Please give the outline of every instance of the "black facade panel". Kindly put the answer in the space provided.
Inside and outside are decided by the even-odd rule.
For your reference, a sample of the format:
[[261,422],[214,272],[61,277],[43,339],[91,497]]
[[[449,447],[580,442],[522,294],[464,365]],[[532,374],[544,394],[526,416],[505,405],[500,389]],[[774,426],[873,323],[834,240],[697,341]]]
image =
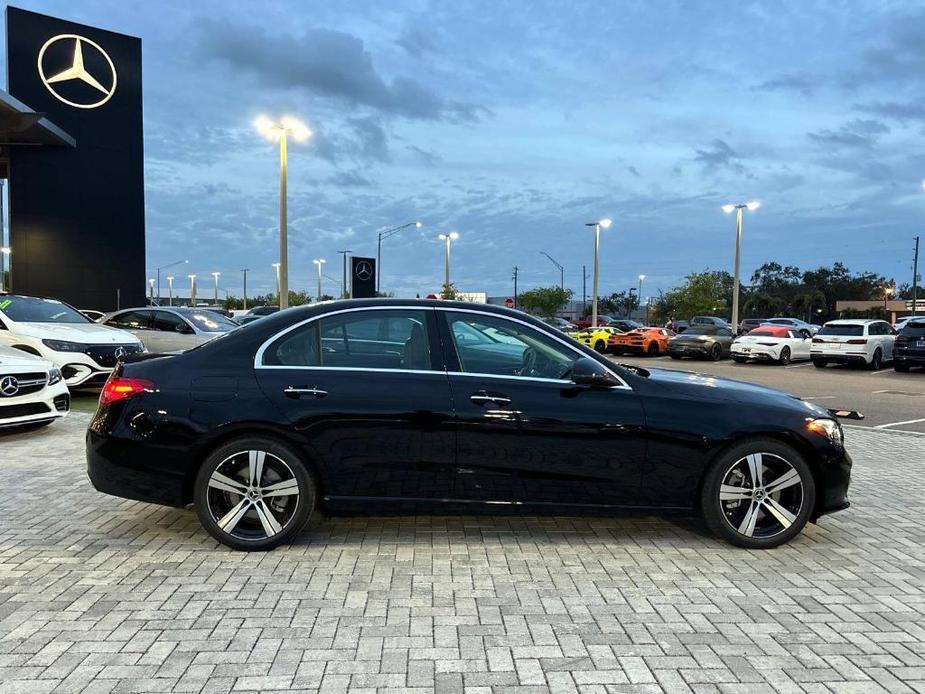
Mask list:
[[[112,310],[120,294],[122,307],[145,303],[145,239],[142,82],[142,52],[140,39],[9,7],[6,12],[8,92],[34,110],[46,113],[48,118],[77,140],[77,148],[13,146],[10,152],[10,236],[13,253],[12,289],[19,293],[56,297],[81,308]],[[77,43],[87,79],[69,78],[67,72],[77,65],[75,55]]]
[[376,258],[371,258],[355,256],[351,258],[351,298],[374,298],[376,295]]

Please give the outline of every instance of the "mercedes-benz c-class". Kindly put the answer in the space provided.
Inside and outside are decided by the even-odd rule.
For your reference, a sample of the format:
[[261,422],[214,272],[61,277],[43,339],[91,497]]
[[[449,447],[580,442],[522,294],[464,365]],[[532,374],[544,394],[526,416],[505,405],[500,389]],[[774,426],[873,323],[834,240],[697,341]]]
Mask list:
[[279,312],[178,355],[135,354],[119,364],[104,388],[87,434],[88,473],[97,490],[121,497],[180,507],[194,506],[204,528],[221,543],[240,549],[262,550],[293,541],[314,512],[471,512],[478,508],[565,513],[700,513],[714,534],[744,548],[769,548],[787,541],[824,514],[846,508],[851,460],[844,447],[841,427],[827,409],[773,389],[686,372],[620,366],[537,319],[505,308],[455,302],[376,299],[333,302]]

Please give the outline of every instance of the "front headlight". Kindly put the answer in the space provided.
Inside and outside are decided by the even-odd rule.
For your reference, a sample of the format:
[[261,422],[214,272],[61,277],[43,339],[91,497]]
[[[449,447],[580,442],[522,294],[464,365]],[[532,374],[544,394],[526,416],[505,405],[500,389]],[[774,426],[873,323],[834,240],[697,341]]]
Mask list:
[[53,368],[49,370],[48,375],[47,385],[51,386],[56,384],[60,382],[63,378],[61,370],[57,367],[53,367]]
[[50,339],[43,339],[42,342],[46,347],[55,351],[64,352],[82,352],[86,350],[86,344]]
[[818,419],[808,419],[806,426],[808,431],[826,437],[834,444],[841,446],[844,440],[842,427],[835,419],[820,418]]

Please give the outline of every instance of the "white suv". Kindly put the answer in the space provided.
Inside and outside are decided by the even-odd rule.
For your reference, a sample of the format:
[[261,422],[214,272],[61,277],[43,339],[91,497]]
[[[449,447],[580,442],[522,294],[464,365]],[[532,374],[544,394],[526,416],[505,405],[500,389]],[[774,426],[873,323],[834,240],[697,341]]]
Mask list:
[[15,349],[0,344],[0,430],[16,427],[40,427],[66,415],[70,406],[69,392],[58,367],[49,362]]
[[59,367],[68,386],[101,386],[121,357],[144,350],[144,345],[131,333],[94,323],[74,308],[58,300],[0,293],[0,343],[40,357]]
[[884,362],[892,360],[896,331],[886,321],[866,319],[841,319],[827,322],[812,339],[810,355],[813,363],[817,368],[823,368],[829,363],[861,363],[873,370],[879,369]]

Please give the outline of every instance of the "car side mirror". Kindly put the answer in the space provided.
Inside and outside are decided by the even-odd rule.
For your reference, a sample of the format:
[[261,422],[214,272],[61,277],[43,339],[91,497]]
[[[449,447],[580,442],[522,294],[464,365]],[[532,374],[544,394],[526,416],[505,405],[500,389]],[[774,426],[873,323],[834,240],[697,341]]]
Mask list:
[[620,384],[620,381],[600,363],[593,359],[588,357],[581,357],[574,362],[571,369],[570,378],[575,384],[595,388],[609,388]]

